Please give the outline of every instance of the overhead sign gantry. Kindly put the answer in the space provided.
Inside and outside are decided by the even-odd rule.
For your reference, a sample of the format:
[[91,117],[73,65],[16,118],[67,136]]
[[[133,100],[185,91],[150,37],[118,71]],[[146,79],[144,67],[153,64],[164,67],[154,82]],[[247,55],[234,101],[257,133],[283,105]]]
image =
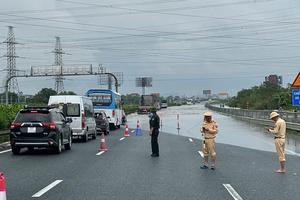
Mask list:
[[8,86],[11,79],[18,77],[32,78],[37,77],[48,77],[60,75],[63,76],[77,76],[98,75],[103,75],[103,74],[111,76],[115,81],[115,85],[116,91],[117,93],[118,91],[119,82],[117,78],[113,73],[107,72],[99,72],[98,70],[94,70],[92,65],[64,65],[63,71],[61,67],[62,66],[58,66],[52,65],[54,66],[32,66],[29,74],[25,74],[19,75],[17,74],[8,78],[5,83],[5,88],[6,104],[8,104]]

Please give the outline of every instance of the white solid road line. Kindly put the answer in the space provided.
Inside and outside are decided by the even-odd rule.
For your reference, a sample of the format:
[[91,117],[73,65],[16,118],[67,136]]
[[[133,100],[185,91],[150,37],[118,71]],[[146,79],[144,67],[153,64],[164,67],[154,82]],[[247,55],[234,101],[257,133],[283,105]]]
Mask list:
[[299,156],[300,156],[300,154],[294,152],[294,151],[287,149],[284,150],[292,155]]
[[10,149],[2,151],[1,150],[0,154],[7,153],[5,152],[10,152],[12,150]]
[[198,151],[198,152],[203,159],[204,157],[204,155],[202,151]]
[[122,137],[121,139],[120,137],[120,141],[124,140],[125,138],[126,137]]
[[227,190],[233,198],[235,200],[243,200],[243,199],[234,189],[230,184],[223,184],[223,185]]
[[51,189],[55,187],[57,185],[63,181],[64,180],[57,180],[55,181],[38,192],[31,197],[35,198],[40,197]]
[[193,139],[191,138],[188,139],[190,140],[188,141],[193,142]]
[[96,154],[98,156],[106,152],[104,151],[100,151],[100,152]]

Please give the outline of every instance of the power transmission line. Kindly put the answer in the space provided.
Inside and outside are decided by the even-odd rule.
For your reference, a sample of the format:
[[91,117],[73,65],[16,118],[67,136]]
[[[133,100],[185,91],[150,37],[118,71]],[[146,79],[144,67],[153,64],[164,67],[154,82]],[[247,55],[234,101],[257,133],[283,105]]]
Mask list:
[[64,86],[63,81],[64,79],[62,75],[63,73],[63,62],[62,55],[66,53],[62,50],[61,44],[60,37],[54,37],[56,38],[56,42],[54,51],[53,52],[55,55],[55,60],[54,64],[55,66],[59,66],[60,71],[55,78],[55,89],[57,93],[60,93],[64,91]]
[[[15,44],[19,44],[15,41],[15,36],[13,31],[13,27],[11,26],[9,26],[8,34],[7,39],[3,42],[7,44],[7,54],[3,56],[7,58],[7,66],[6,70],[7,70],[6,80],[13,76],[16,76],[17,72],[16,63],[16,58],[18,57],[16,54]],[[19,88],[18,83],[16,78],[13,78],[9,81],[8,86],[8,91],[14,93],[19,94]]]

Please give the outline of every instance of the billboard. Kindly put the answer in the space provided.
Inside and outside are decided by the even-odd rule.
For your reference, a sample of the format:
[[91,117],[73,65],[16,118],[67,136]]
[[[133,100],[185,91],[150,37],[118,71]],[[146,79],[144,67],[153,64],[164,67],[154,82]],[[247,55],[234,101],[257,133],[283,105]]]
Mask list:
[[203,90],[203,95],[211,95],[212,91],[211,93],[211,90]]
[[67,75],[86,74],[91,74],[93,73],[92,66],[90,65],[65,65],[61,66],[55,65],[46,65],[44,66],[32,66],[31,69],[30,75],[33,76],[53,75]]
[[152,87],[152,77],[140,77],[136,78],[136,86],[139,87]]

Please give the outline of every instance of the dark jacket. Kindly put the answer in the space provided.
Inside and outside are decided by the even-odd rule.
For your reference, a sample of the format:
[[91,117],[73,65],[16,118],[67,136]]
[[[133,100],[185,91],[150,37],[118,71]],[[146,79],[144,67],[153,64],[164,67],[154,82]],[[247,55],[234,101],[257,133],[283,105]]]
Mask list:
[[154,112],[150,119],[150,128],[153,128],[158,130],[160,127],[160,120],[159,116],[155,113]]

